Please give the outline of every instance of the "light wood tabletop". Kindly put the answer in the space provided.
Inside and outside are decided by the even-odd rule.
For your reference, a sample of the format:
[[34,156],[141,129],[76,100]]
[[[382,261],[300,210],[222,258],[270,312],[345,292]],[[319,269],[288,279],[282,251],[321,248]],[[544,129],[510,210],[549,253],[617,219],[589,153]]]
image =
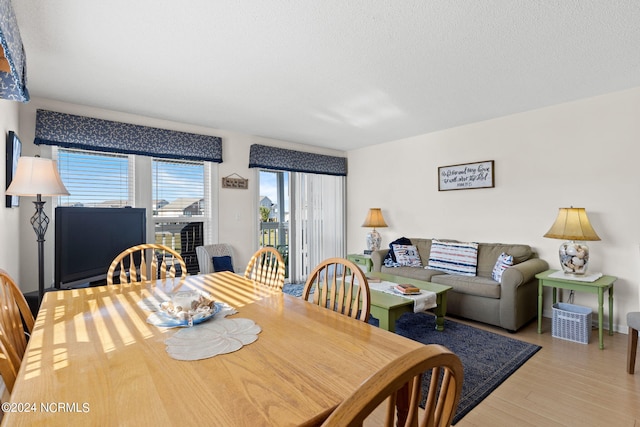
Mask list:
[[235,425],[316,425],[377,369],[421,344],[320,307],[279,291],[273,291],[231,273],[215,273],[210,275],[188,276],[180,289],[194,288],[211,293],[216,300],[226,302],[239,312],[227,318],[249,318],[262,328],[257,340],[235,352],[196,361],[176,361],[168,355],[164,341],[175,333],[176,329],[160,328],[146,322],[149,312],[137,304],[155,291],[172,289],[173,284],[150,283],[77,289],[46,293],[2,425],[20,426],[117,425]]

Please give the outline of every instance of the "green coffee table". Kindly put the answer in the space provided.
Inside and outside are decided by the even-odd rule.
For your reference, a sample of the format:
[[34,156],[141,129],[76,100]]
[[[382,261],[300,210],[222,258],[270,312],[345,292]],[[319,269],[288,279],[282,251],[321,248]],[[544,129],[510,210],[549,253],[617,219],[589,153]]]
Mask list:
[[[395,323],[400,316],[407,312],[413,312],[413,300],[371,289],[371,315],[379,320],[379,327],[388,331],[395,332]],[[443,331],[446,312],[446,297],[447,293],[452,287],[389,274],[376,272],[374,273],[367,273],[367,277],[376,277],[384,281],[395,283],[404,283],[411,284],[423,290],[430,291],[436,293],[436,306],[433,311],[436,316],[436,330]]]

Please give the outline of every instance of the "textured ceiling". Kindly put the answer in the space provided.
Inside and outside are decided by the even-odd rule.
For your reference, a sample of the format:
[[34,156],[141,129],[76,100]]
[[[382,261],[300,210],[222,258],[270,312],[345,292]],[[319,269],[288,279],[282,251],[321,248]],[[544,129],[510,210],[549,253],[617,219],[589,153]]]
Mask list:
[[584,0],[541,1],[527,0],[402,0],[262,0],[230,1],[120,0],[98,1],[74,0],[13,0],[13,4],[27,55],[28,87],[32,97],[41,97],[191,124],[343,150],[348,150],[624,89],[640,86],[640,1]]

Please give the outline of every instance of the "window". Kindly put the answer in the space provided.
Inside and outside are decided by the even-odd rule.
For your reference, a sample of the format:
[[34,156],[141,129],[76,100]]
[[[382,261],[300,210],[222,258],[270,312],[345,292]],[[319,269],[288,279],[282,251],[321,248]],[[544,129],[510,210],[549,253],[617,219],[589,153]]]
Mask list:
[[198,266],[195,248],[204,244],[205,221],[210,217],[210,208],[207,195],[208,191],[205,162],[199,161],[185,161],[158,159],[152,159],[152,201],[155,236],[155,242],[171,247],[181,254],[186,263],[189,274],[197,274]]
[[133,206],[134,196],[133,192],[134,172],[133,163],[129,156],[72,149],[64,149],[60,148],[57,153],[58,169],[63,182],[70,194],[66,196],[59,196],[58,205],[63,206],[108,207],[116,207]]
[[343,257],[346,251],[345,234],[345,178],[341,176],[267,170],[259,170],[259,198],[257,215],[259,216],[260,227],[259,246],[274,246],[281,252],[287,266],[286,278],[291,282],[304,282],[312,269],[327,257]]
[[[125,206],[144,207],[151,213],[147,215],[147,241],[164,244],[176,250],[184,259],[190,274],[198,274],[198,265],[194,247],[213,241],[216,226],[212,213],[214,190],[209,183],[217,176],[214,163],[201,161],[189,161],[158,159],[143,156],[125,155],[73,149],[56,148],[53,155],[57,157],[60,176],[71,195],[58,197],[58,206],[112,207],[116,208]],[[135,198],[134,189],[139,193]]]

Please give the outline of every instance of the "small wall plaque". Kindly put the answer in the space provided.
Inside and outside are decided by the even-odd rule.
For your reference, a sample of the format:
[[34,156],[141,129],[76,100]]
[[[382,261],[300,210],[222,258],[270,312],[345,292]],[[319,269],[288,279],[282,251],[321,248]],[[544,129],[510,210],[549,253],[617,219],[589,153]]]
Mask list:
[[[234,174],[222,178],[222,188],[243,189],[248,189],[248,181],[250,180],[244,178],[239,175],[234,173]],[[235,175],[237,177],[232,177]]]

